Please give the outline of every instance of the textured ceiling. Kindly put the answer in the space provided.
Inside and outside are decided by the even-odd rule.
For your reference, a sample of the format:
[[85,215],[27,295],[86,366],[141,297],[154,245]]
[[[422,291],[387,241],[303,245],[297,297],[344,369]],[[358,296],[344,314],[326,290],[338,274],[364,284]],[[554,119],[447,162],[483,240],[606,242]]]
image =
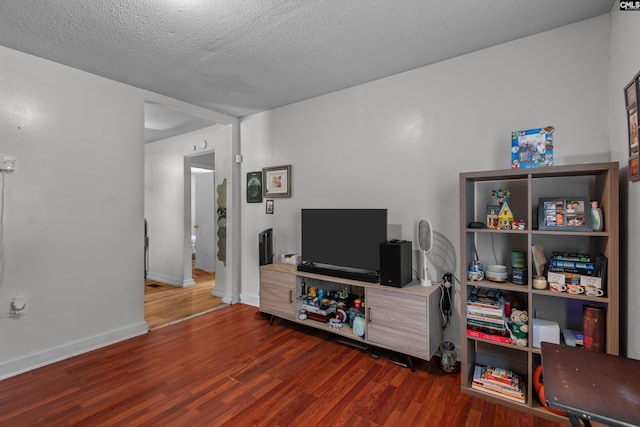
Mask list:
[[0,45],[28,53],[193,104],[238,117],[288,104],[405,71],[609,12],[615,0],[223,0],[0,0]]

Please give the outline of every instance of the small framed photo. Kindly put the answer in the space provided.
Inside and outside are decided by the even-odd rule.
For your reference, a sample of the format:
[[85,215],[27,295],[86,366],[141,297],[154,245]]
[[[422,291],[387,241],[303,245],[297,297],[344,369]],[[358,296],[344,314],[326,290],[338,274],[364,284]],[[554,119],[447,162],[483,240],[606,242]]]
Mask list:
[[251,172],[247,173],[246,194],[247,199],[247,203],[262,203],[263,199],[262,194],[263,194],[262,183],[262,174],[261,170],[256,172]]
[[628,109],[632,107],[637,105],[637,87],[638,81],[634,77],[634,80],[629,83],[625,88],[625,98],[626,108]]
[[263,193],[264,197],[282,198],[291,197],[291,165],[285,165],[287,166],[282,166],[263,168],[262,172],[263,176]]
[[538,208],[538,230],[567,231],[592,231],[590,204],[588,199],[584,198],[540,198]]
[[551,125],[546,127],[512,132],[511,157],[511,169],[544,167],[553,165],[553,135],[554,129]]
[[267,200],[266,201],[266,214],[273,214],[274,212],[274,200],[269,199]]

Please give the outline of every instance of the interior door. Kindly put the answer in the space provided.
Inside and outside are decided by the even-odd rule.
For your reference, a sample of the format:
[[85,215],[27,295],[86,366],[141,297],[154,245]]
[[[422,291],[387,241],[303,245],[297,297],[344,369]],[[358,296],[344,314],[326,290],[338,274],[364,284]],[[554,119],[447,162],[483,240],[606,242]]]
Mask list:
[[212,171],[195,174],[195,208],[194,227],[196,258],[196,268],[211,272],[215,271],[216,226],[215,215],[216,211],[214,193],[215,195],[215,173]]

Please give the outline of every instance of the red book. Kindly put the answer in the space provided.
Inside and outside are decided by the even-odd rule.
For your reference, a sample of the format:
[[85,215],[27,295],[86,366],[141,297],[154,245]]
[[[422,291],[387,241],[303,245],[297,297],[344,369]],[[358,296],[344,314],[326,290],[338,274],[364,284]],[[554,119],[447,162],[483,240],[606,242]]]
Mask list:
[[494,335],[489,334],[478,331],[472,330],[467,329],[467,336],[475,338],[479,338],[501,343],[506,344],[512,344],[511,338],[502,336]]

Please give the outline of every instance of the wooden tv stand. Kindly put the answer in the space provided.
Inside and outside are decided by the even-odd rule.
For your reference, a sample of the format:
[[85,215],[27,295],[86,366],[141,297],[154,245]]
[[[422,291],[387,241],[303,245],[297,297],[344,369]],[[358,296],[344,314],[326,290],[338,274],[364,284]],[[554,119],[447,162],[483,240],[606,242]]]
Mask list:
[[[402,288],[398,288],[372,283],[299,271],[294,265],[284,264],[271,264],[260,267],[260,311],[286,320],[331,332],[362,344],[378,347],[426,360],[430,360],[438,348],[441,340],[441,317],[439,303],[441,293],[440,286],[436,283],[429,287],[411,284]],[[345,289],[352,295],[357,295],[365,300],[365,336],[358,337],[346,321],[340,329],[333,329],[328,327],[327,323],[310,319],[300,320],[298,315],[303,303],[301,294],[303,281],[307,290],[312,286],[330,291]],[[409,366],[413,368],[409,357]]]

